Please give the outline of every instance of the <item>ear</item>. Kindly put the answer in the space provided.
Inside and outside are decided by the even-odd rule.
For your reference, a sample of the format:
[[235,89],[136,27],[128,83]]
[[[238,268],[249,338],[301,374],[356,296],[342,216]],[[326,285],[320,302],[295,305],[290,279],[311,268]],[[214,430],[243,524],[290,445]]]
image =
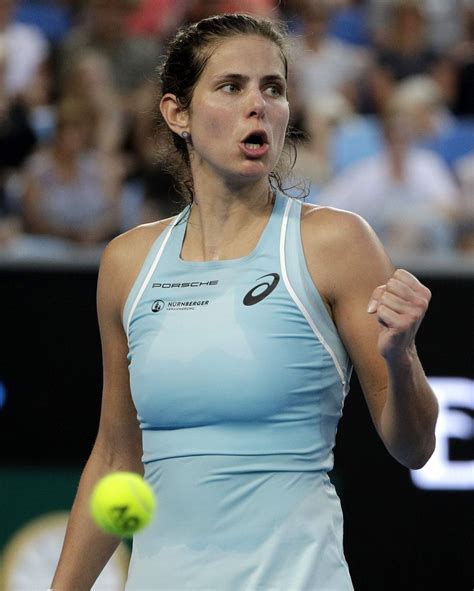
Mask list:
[[175,133],[180,136],[183,131],[189,131],[188,127],[189,125],[189,116],[188,111],[183,109],[180,105],[175,95],[167,92],[160,101],[160,110],[164,119],[171,130]]

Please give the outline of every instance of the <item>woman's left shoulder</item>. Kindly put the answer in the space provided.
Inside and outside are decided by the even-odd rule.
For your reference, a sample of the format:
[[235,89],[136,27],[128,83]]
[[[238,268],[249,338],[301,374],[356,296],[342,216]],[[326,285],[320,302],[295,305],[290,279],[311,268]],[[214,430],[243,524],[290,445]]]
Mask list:
[[303,204],[301,215],[301,231],[304,243],[311,247],[330,249],[336,251],[349,247],[347,246],[364,248],[365,247],[383,249],[382,245],[370,225],[359,215],[349,211],[326,206]]
[[348,288],[354,290],[356,285],[360,288],[373,289],[378,285],[384,283],[393,272],[393,266],[381,242],[372,228],[362,217],[352,212],[324,206],[303,205],[301,216],[301,235],[305,258],[311,275],[315,281],[327,295],[328,300],[332,300],[337,293]]

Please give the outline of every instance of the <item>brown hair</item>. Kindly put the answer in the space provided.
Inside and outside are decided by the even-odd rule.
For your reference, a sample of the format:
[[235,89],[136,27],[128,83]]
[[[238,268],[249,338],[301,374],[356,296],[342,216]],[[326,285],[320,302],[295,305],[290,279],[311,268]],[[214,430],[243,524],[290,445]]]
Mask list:
[[[285,79],[288,72],[287,45],[286,41],[287,29],[283,24],[274,22],[266,18],[237,13],[209,17],[193,24],[182,27],[168,45],[168,50],[158,70],[159,79],[158,106],[164,94],[169,93],[174,94],[183,110],[189,109],[192,99],[194,89],[211,55],[210,48],[220,40],[237,35],[258,35],[270,40],[279,47],[285,70]],[[162,116],[160,110],[156,107],[155,127],[160,161],[175,179],[177,188],[188,203],[193,201],[193,185],[188,152],[185,140],[171,131]],[[276,169],[269,174],[269,181],[272,188],[285,192],[281,182],[287,176],[293,167],[296,156],[295,140],[290,129],[287,130],[284,150]],[[286,166],[282,163],[284,156],[289,159]]]

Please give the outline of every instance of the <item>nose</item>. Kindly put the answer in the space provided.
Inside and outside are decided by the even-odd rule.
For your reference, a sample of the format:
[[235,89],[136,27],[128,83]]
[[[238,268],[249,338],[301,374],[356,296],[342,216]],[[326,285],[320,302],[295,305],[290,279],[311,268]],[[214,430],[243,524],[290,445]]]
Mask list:
[[248,98],[247,103],[247,113],[248,117],[255,117],[260,118],[264,116],[266,108],[266,101],[264,96],[261,90],[256,88],[249,90]]

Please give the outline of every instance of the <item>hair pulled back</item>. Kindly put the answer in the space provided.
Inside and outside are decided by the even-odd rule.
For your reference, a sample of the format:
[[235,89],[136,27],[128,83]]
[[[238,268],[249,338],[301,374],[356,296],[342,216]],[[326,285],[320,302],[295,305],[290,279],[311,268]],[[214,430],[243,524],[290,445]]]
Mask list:
[[[158,105],[165,94],[170,93],[175,95],[180,106],[184,111],[190,108],[194,90],[217,42],[236,35],[258,35],[270,40],[279,47],[287,78],[288,69],[287,50],[287,30],[285,25],[265,18],[236,13],[209,17],[193,24],[181,27],[170,42],[166,53],[158,70]],[[193,184],[188,151],[186,141],[169,129],[158,107],[155,112],[155,128],[160,161],[171,174],[175,180],[177,188],[188,203],[193,201]],[[282,156],[276,170],[269,174],[270,185],[275,189],[285,192],[281,181],[290,171],[294,164],[296,152],[293,138],[287,129],[285,145]],[[288,162],[285,167],[282,162],[286,155]]]

